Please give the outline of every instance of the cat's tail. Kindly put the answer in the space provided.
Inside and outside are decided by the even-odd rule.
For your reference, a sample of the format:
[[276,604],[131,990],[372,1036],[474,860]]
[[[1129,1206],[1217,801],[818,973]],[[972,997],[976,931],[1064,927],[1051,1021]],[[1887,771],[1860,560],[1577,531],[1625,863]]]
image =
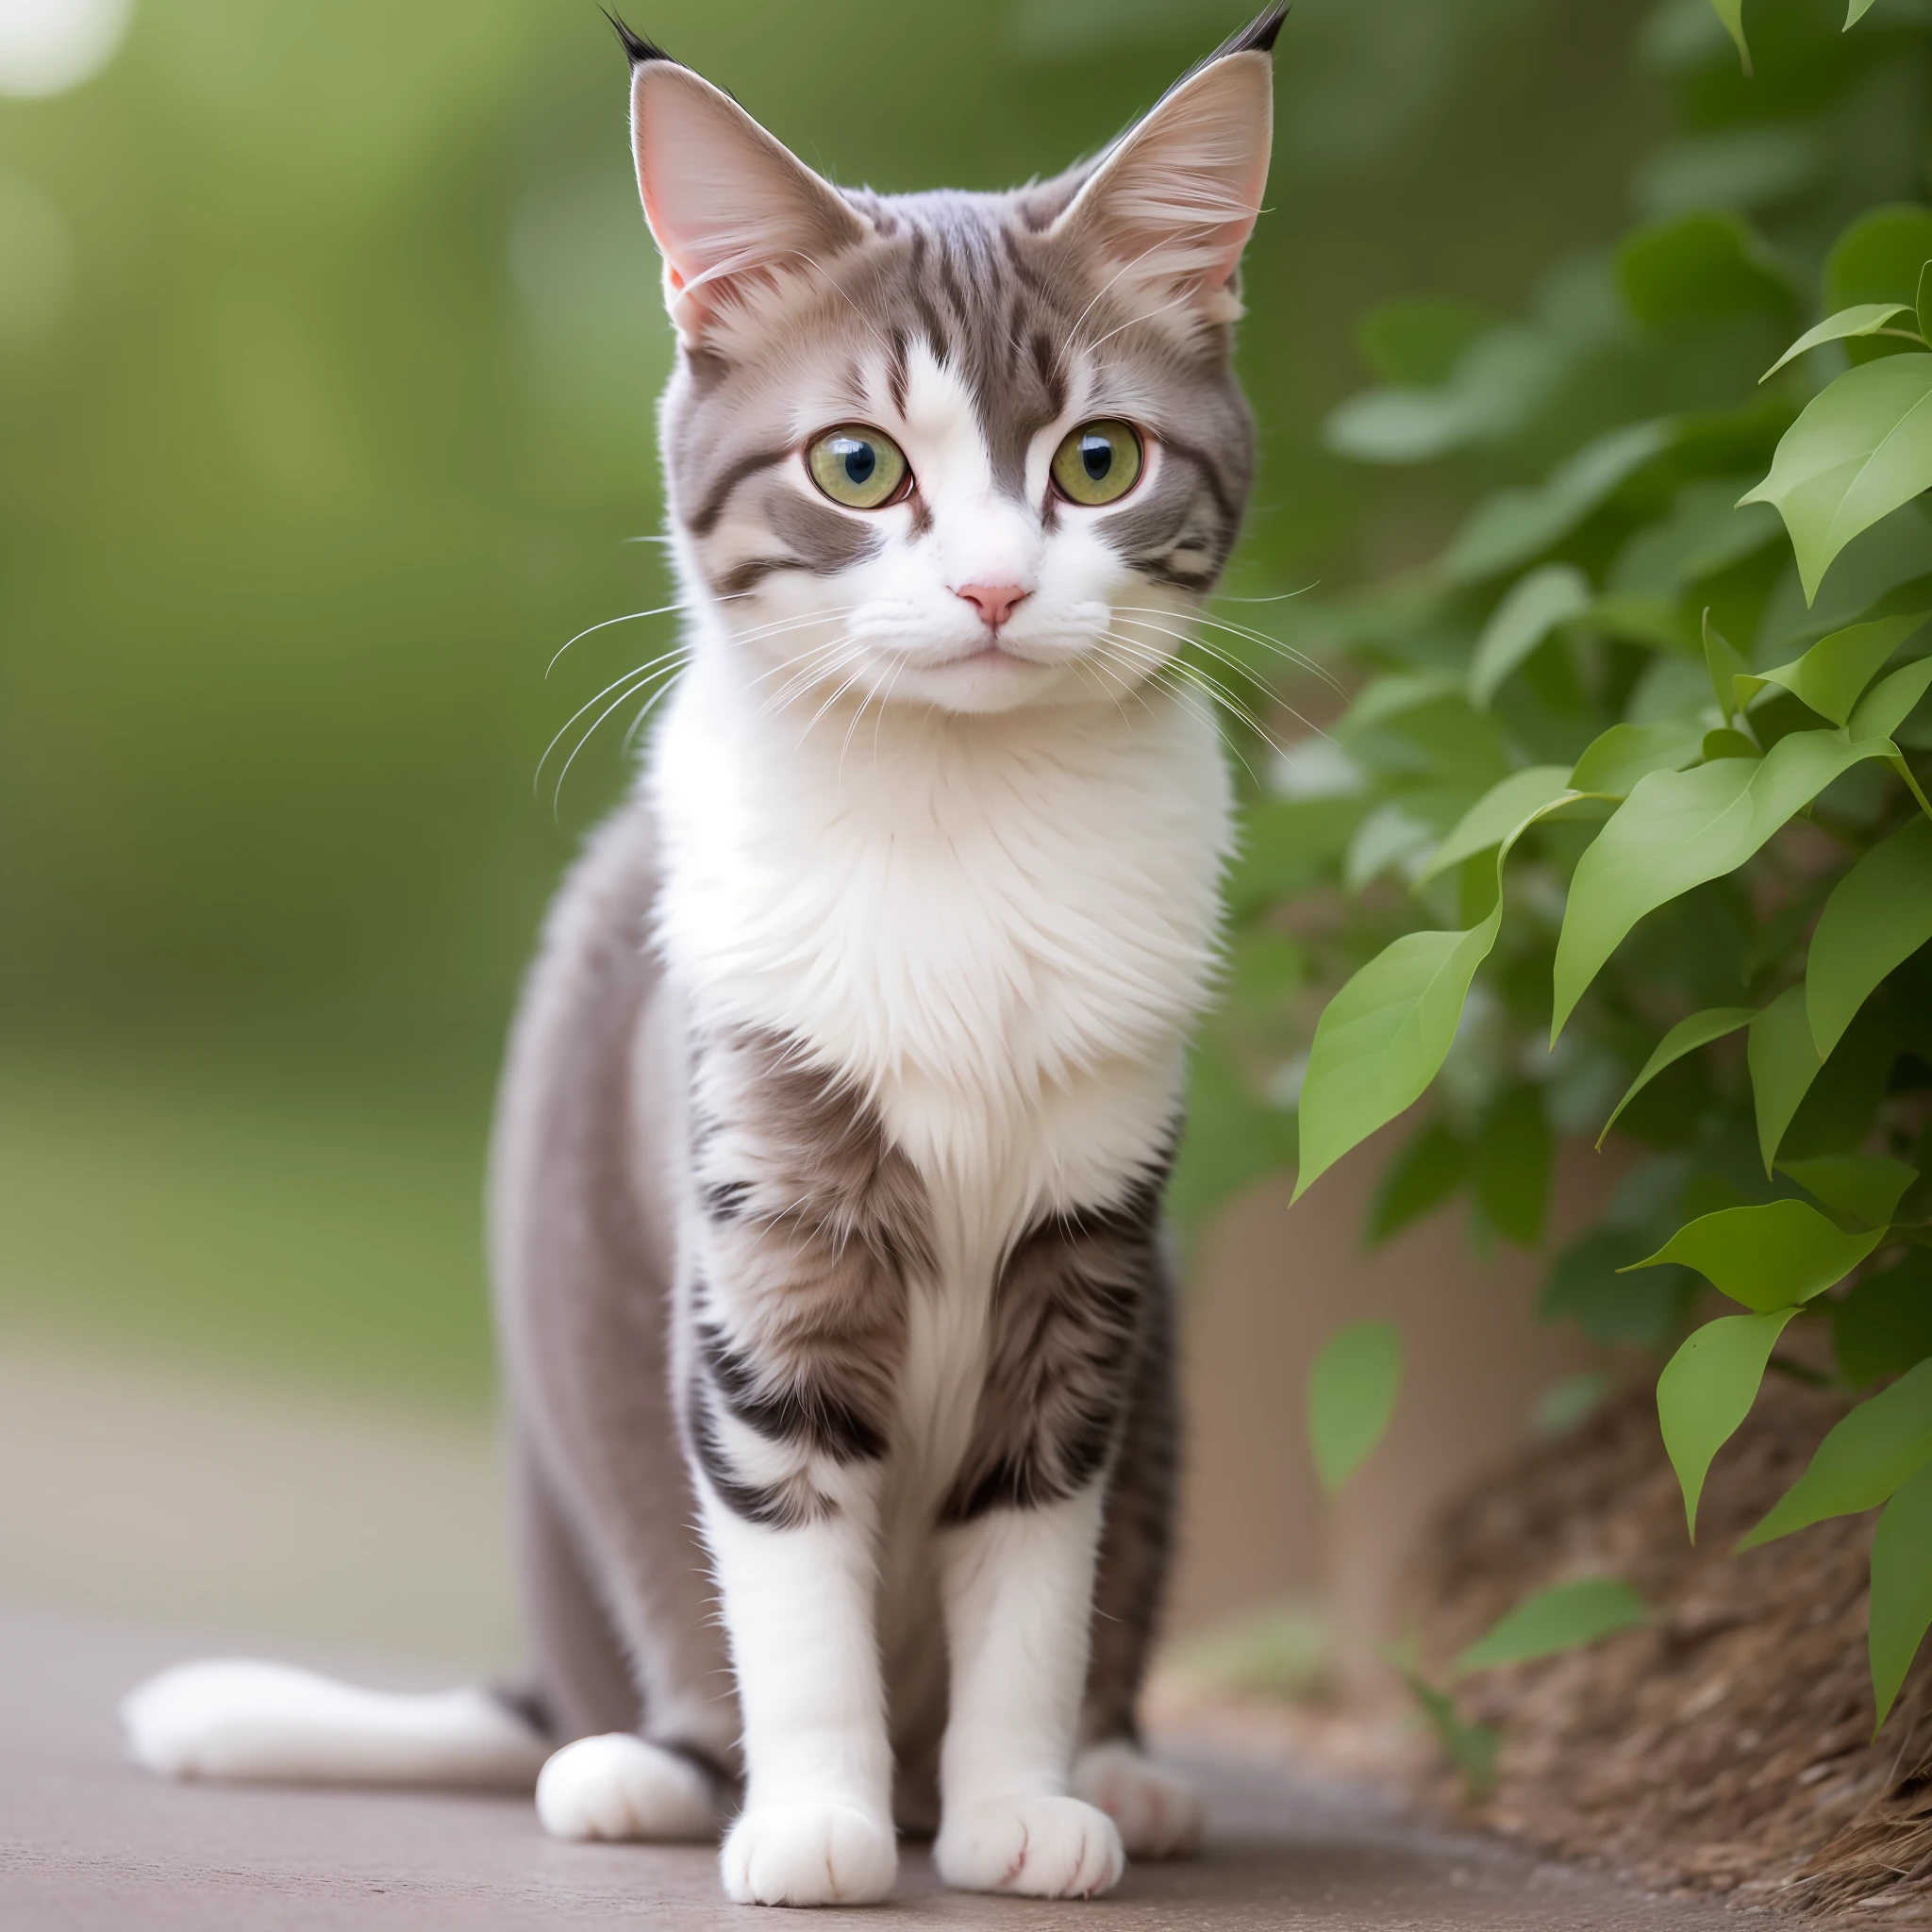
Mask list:
[[367,1690],[287,1664],[219,1658],[176,1666],[149,1678],[126,1695],[119,1707],[129,1757],[139,1765],[168,1777],[318,1784],[423,1785],[531,1790],[553,1744],[508,1701],[477,1687],[426,1694]]

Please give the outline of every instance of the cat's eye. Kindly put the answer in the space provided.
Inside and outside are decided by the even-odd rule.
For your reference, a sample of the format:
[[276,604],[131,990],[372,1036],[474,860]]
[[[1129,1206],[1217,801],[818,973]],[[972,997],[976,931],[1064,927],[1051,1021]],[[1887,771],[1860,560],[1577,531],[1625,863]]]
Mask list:
[[1059,494],[1075,504],[1096,508],[1124,498],[1139,480],[1144,463],[1141,439],[1135,430],[1124,422],[1103,419],[1079,425],[1063,440],[1052,459],[1051,475]]
[[897,443],[878,430],[861,425],[841,425],[819,435],[807,448],[807,465],[821,491],[841,506],[862,509],[878,509],[897,501],[909,482],[909,467]]

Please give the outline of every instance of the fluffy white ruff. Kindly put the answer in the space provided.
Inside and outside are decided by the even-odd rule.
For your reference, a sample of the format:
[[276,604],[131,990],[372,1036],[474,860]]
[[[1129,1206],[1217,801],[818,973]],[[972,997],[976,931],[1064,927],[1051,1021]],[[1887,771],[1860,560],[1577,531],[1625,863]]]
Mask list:
[[358,1689],[295,1667],[250,1660],[209,1660],[171,1668],[138,1686],[119,1707],[129,1756],[136,1763],[168,1777],[305,1783],[417,1784],[529,1790],[545,1757],[546,1746],[486,1692],[473,1689],[425,1694],[387,1693]]
[[713,1838],[719,1823],[714,1793],[707,1777],[686,1759],[631,1734],[616,1733],[580,1739],[559,1750],[545,1762],[536,1783],[536,1802],[540,1822],[550,1835],[564,1840],[695,1841]]
[[1215,724],[1185,701],[1158,691],[1119,705],[1043,706],[988,718],[888,706],[858,717],[834,708],[814,724],[741,685],[727,641],[708,640],[677,693],[656,744],[651,786],[666,848],[658,932],[669,966],[701,1024],[774,1030],[873,1097],[893,1137],[941,1193],[1004,1194],[983,1200],[1002,1241],[1024,1219],[1052,1207],[1094,1206],[1160,1147],[1176,1102],[1185,1034],[1204,1001],[1216,953],[1218,870],[1229,841],[1228,786]]

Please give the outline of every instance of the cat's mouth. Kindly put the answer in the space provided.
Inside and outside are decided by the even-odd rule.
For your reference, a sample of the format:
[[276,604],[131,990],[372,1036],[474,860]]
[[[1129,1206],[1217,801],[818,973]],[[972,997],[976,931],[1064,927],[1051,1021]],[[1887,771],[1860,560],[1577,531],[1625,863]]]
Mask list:
[[941,669],[985,670],[1010,667],[1027,669],[1042,669],[1041,660],[997,639],[992,639],[975,647],[948,658],[933,668]]

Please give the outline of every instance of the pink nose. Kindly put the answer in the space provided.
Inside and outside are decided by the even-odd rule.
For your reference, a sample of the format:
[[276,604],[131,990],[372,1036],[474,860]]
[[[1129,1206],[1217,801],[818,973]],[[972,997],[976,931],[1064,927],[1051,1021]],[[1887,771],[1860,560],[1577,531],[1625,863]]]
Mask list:
[[967,585],[958,589],[956,594],[974,605],[988,626],[996,631],[1008,620],[1013,610],[1030,592],[1018,585]]

